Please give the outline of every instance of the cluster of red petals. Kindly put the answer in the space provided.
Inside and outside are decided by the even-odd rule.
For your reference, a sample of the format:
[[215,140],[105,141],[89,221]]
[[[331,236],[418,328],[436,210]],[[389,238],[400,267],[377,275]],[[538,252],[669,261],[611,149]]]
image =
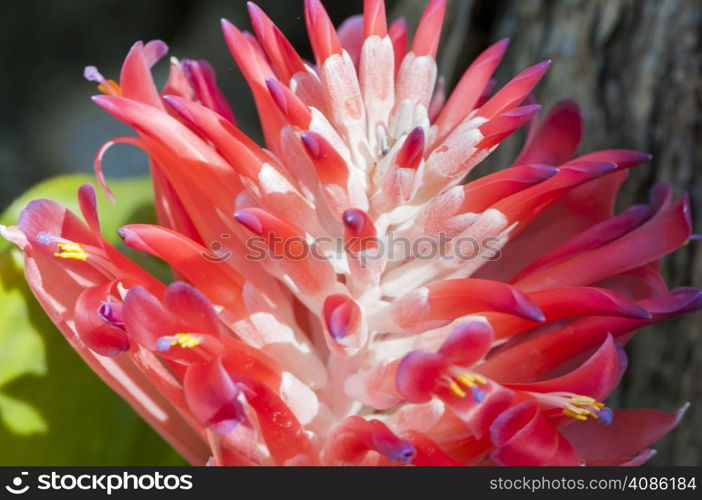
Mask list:
[[[304,61],[274,23],[255,4],[249,4],[253,34],[222,21],[225,40],[253,93],[265,136],[265,149],[241,132],[208,62],[171,59],[169,78],[163,89],[156,88],[150,70],[168,51],[161,41],[134,44],[115,83],[90,66],[85,73],[104,92],[93,101],[136,131],[136,136],[113,139],[99,150],[95,163],[99,184],[110,197],[100,164],[107,149],[118,142],[138,146],[148,154],[159,225],[126,225],[119,232],[126,245],[167,262],[177,279],[168,287],[122,255],[101,236],[94,188],[86,184],[78,193],[82,219],[50,200],[35,200],[24,210],[17,225],[1,232],[24,251],[26,278],[39,302],[83,359],[194,465],[636,465],[653,456],[650,446],[676,424],[684,411],[611,410],[603,404],[626,370],[624,346],[642,326],[702,308],[702,292],[691,288],[668,289],[659,272],[659,260],[690,240],[691,223],[687,196],[675,198],[666,184],[654,187],[648,203],[614,214],[614,199],[629,169],[650,159],[646,154],[624,150],[607,150],[576,156],[582,133],[581,112],[572,101],[560,101],[541,120],[530,93],[548,69],[549,61],[527,68],[495,92],[493,75],[508,45],[504,40],[486,49],[469,67],[448,97],[438,82],[436,57],[447,1],[430,0],[411,41],[404,20],[387,23],[383,0],[364,0],[364,12],[335,29],[319,0],[306,0],[304,15],[316,61]],[[445,250],[459,250],[463,241],[491,242],[470,260],[382,255],[379,250],[391,235],[414,242],[443,235]],[[513,165],[464,184],[467,174],[512,133],[526,125],[527,142]],[[323,235],[344,241],[344,255],[336,255],[318,242]],[[257,236],[268,253],[263,259],[250,260],[248,242]],[[303,258],[292,258],[281,245],[294,239]],[[227,248],[213,256],[211,242],[221,242]]]

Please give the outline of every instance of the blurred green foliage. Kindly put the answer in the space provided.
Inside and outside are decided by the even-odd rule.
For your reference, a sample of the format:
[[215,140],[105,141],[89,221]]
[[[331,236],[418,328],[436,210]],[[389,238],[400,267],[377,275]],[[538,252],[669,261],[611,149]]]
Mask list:
[[[2,239],[0,243],[0,421],[0,465],[180,465],[185,462],[119,397],[108,388],[83,362],[71,348],[37,303],[23,278],[21,253]],[[98,199],[104,236],[113,243],[119,243],[116,229],[128,222],[152,222],[151,186],[148,179],[124,179],[109,182],[118,202],[113,206],[99,192]],[[30,199],[47,198],[60,202],[72,210],[77,211],[76,191],[80,185],[91,180],[86,176],[73,175],[54,178],[38,184],[13,203],[0,217],[0,224],[10,225],[15,223],[21,210]],[[165,266],[141,257],[151,271],[165,277]]]

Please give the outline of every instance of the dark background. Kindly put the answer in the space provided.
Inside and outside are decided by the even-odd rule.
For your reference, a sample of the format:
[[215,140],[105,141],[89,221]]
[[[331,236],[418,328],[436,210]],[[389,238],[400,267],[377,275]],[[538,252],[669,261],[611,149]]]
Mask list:
[[[693,215],[702,213],[702,117],[702,53],[699,36],[702,31],[702,2],[695,0],[450,0],[448,23],[440,51],[440,67],[448,82],[453,82],[479,50],[507,35],[513,41],[498,74],[500,84],[526,66],[547,58],[555,60],[551,70],[537,89],[538,101],[547,106],[560,98],[573,97],[582,104],[587,122],[583,151],[612,147],[639,149],[655,154],[652,162],[633,171],[621,194],[621,206],[645,200],[649,188],[660,179],[671,183],[678,193],[687,190],[692,196]],[[133,41],[160,38],[168,43],[174,56],[209,59],[218,71],[220,85],[229,98],[242,128],[259,138],[252,101],[220,35],[219,20],[222,16],[248,29],[244,0],[0,0],[0,211],[36,181],[64,172],[91,172],[93,154],[102,142],[128,131],[90,102],[95,86],[81,78],[84,65],[96,64],[105,76],[117,79],[122,60]],[[687,400],[694,404],[680,426],[659,445],[654,464],[689,465],[702,463],[702,384],[700,377],[702,314],[646,329],[629,345],[630,369],[613,401],[615,406],[656,408],[671,411]],[[274,19],[303,53],[308,54],[301,0],[262,0],[258,3]],[[664,270],[671,285],[702,285],[702,252],[695,242],[665,260]],[[107,175],[125,176],[146,173],[142,152],[120,147],[108,155],[105,164]],[[361,0],[325,2],[335,23],[362,10]],[[424,0],[388,1],[388,12],[405,14],[413,27]],[[514,157],[518,143],[512,139],[488,159],[490,169],[507,165]],[[157,67],[158,78],[164,79],[165,63]]]

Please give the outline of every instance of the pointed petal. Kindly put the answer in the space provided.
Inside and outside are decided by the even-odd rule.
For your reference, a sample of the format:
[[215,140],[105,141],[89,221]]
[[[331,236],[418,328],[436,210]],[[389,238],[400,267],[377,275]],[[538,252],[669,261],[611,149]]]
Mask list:
[[590,358],[577,368],[562,376],[544,381],[527,384],[503,384],[509,389],[543,393],[554,392],[569,392],[590,397],[599,401],[604,400],[615,388],[626,367],[626,356],[622,348],[614,342],[613,338],[610,333],[604,342]]
[[277,80],[268,77],[266,84],[273,100],[291,125],[306,131],[309,127],[312,119],[312,115],[308,107],[286,86],[282,84]]
[[673,289],[668,295],[638,301],[640,305],[653,314],[651,319],[636,319],[609,317],[590,317],[573,322],[561,328],[507,347],[491,356],[477,369],[479,373],[499,381],[508,379],[513,382],[530,382],[547,375],[570,360],[600,345],[610,332],[615,339],[645,325],[678,315],[698,310],[702,307],[702,292],[696,289]]
[[535,133],[524,147],[514,164],[541,163],[552,165],[560,165],[571,159],[575,153],[581,141],[583,130],[583,119],[581,110],[575,102],[570,100],[564,100],[555,104],[544,119]]
[[517,193],[522,190],[550,178],[558,172],[558,168],[545,165],[538,165],[534,164],[511,167],[482,177],[463,186],[463,201],[460,209],[460,213],[481,213],[502,199]]
[[305,19],[308,33],[317,62],[320,66],[329,56],[342,53],[342,47],[332,23],[326,11],[319,0],[305,0]]
[[435,59],[438,48],[443,22],[446,10],[446,0],[430,0],[427,5],[421,17],[410,49],[415,55],[419,57],[427,55]]
[[287,85],[294,74],[306,71],[304,63],[298,54],[284,35],[265,13],[253,2],[248,2],[247,5],[250,18],[256,35],[272,64],[279,78]]
[[186,59],[182,61],[182,67],[185,74],[194,90],[195,96],[200,102],[204,106],[214,111],[231,123],[236,125],[236,120],[231,108],[224,95],[217,85],[215,71],[209,62],[203,60],[195,61]]
[[663,437],[680,422],[690,404],[686,404],[674,413],[668,413],[656,410],[614,410],[614,416],[611,424],[606,426],[600,425],[593,421],[580,422],[563,427],[561,432],[575,447],[587,463],[615,458],[630,459],[643,450],[659,440]]
[[418,328],[423,321],[449,321],[465,315],[485,311],[498,311],[537,321],[543,321],[543,314],[535,304],[519,290],[499,282],[471,279],[457,279],[435,282],[397,299],[392,303],[392,314],[398,324],[408,328]]
[[613,217],[593,226],[561,244],[535,261],[514,278],[515,281],[539,268],[585,251],[601,247],[625,235],[645,222],[654,212],[651,208],[645,205],[636,205]]
[[478,109],[478,116],[490,119],[519,105],[533,89],[547,71],[550,65],[550,61],[545,61],[528,68],[517,75],[484,104]]
[[387,26],[385,6],[385,0],[364,0],[364,7],[363,17],[364,23],[364,38],[368,38],[372,36],[376,36],[383,39],[387,34]]
[[691,233],[689,199],[684,195],[675,205],[661,211],[644,224],[626,235],[608,244],[535,271],[514,283],[524,290],[536,290],[547,280],[553,286],[568,286],[589,285],[613,275],[632,269],[656,260],[682,246],[688,239]]
[[[543,312],[547,322],[554,322],[567,318],[594,316],[615,316],[639,319],[650,319],[651,315],[648,311],[632,300],[615,292],[603,288],[585,287],[574,287],[543,290],[527,294]],[[507,315],[494,313],[487,313],[486,317],[492,326],[498,339],[508,338],[526,330],[537,327],[538,323]]]
[[437,138],[441,138],[451,131],[469,112],[475,108],[481,93],[490,80],[505,52],[509,43],[509,39],[503,39],[493,45],[480,54],[471,64],[463,75],[434,123],[437,127]]

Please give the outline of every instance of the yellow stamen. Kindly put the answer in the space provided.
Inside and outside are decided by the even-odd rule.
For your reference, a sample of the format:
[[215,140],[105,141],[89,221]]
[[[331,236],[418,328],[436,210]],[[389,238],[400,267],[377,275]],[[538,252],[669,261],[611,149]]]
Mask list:
[[487,380],[483,377],[481,375],[469,373],[464,373],[455,377],[456,381],[457,381],[467,387],[471,388],[479,384],[483,385],[487,384]]
[[88,255],[79,243],[58,243],[58,246],[61,251],[54,254],[55,256],[60,258],[67,259],[82,261],[84,262],[88,260]]
[[104,94],[111,95],[118,94],[116,95],[121,95],[121,89],[118,83],[111,79],[106,80],[106,84],[102,84],[102,83],[97,86],[98,90]]
[[460,398],[463,398],[467,396],[466,392],[462,390],[459,384],[454,380],[450,380],[449,384],[449,388],[453,394]]
[[182,348],[191,348],[199,346],[201,342],[200,337],[196,335],[189,333],[178,333],[173,335],[174,339],[171,343],[172,347],[179,346]]
[[480,375],[467,372],[465,372],[450,378],[447,377],[448,386],[452,393],[458,397],[463,398],[467,396],[466,392],[463,388],[473,389],[479,385],[484,385],[488,383],[487,379]]
[[587,420],[589,418],[598,419],[599,417],[596,411],[603,409],[605,404],[587,396],[575,395],[568,400],[563,409],[563,414],[572,418],[583,421]]
[[587,416],[583,414],[579,413],[576,413],[567,408],[563,408],[563,412],[565,415],[578,420],[585,421],[587,420]]

